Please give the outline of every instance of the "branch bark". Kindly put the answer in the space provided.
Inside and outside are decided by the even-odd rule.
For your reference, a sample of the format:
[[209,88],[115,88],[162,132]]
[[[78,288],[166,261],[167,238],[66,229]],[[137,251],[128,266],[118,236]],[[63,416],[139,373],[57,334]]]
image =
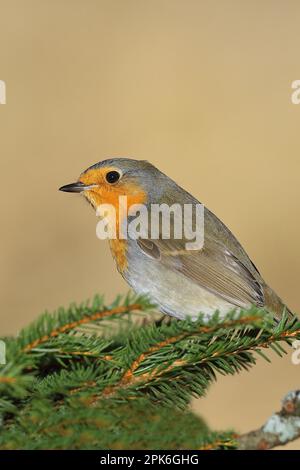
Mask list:
[[282,400],[282,407],[280,411],[273,414],[261,428],[239,436],[237,437],[238,447],[239,450],[267,450],[279,446],[284,445],[300,437],[300,390],[296,390],[288,393]]

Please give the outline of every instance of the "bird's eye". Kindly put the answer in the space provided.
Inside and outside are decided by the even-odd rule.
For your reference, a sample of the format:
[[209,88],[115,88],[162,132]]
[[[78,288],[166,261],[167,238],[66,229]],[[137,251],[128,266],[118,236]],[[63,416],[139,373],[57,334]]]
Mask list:
[[109,171],[106,175],[106,181],[111,184],[112,184],[118,181],[120,177],[120,174],[116,171]]

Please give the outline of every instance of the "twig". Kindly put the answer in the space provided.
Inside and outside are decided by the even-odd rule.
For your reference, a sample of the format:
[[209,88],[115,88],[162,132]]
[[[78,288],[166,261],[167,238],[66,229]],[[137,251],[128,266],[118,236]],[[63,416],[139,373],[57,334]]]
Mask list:
[[279,446],[284,445],[300,437],[300,390],[296,390],[288,393],[282,400],[282,407],[280,411],[273,414],[261,428],[242,435],[236,438],[239,450],[267,450]]

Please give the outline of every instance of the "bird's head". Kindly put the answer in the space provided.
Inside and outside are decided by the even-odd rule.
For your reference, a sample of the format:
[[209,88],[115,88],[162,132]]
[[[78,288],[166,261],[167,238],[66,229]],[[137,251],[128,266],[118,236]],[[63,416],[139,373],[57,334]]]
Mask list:
[[166,178],[166,176],[150,163],[146,161],[137,160],[125,158],[115,158],[102,161],[90,167],[81,174],[77,182],[66,185],[59,188],[62,191],[76,193],[82,193],[96,210],[101,204],[111,204],[118,210],[120,196],[126,196],[128,207],[134,204],[147,204],[149,202],[149,195],[153,195],[158,190],[158,178]]

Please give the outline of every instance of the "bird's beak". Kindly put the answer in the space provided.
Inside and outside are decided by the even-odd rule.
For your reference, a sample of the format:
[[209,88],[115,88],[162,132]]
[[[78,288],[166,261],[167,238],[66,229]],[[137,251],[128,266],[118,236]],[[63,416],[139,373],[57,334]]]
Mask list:
[[59,188],[60,191],[68,192],[79,193],[93,188],[98,185],[93,184],[91,185],[85,185],[84,183],[80,182],[75,182],[77,183],[73,183],[65,185]]

